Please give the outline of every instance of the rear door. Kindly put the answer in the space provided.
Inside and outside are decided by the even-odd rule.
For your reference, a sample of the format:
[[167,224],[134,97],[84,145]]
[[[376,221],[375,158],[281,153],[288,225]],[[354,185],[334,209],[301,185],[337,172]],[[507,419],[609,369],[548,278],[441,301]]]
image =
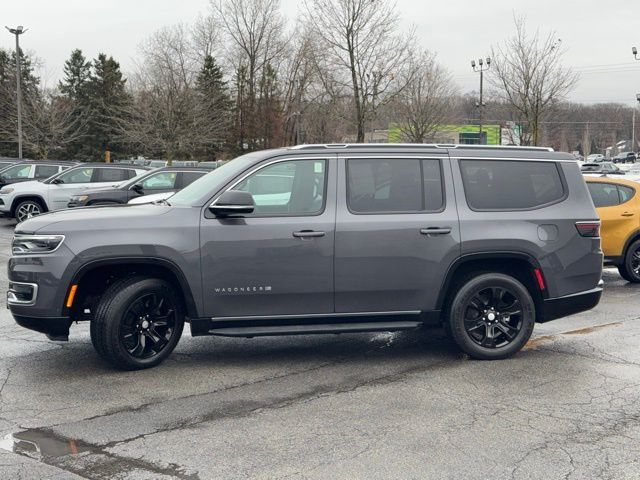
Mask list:
[[639,200],[636,196],[636,192],[632,187],[606,182],[596,182],[588,181],[587,185],[593,201],[601,220],[601,245],[605,256],[610,257],[622,255],[626,241],[640,226],[639,214],[640,210]]
[[449,266],[460,253],[460,234],[450,168],[447,153],[430,156],[346,156],[339,158],[339,198],[336,223],[335,268],[335,313],[392,312],[413,312],[434,310],[438,293]]

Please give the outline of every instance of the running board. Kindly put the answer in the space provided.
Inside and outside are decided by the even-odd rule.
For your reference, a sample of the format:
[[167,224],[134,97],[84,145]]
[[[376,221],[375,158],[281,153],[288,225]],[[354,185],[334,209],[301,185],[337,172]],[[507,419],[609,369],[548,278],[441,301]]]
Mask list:
[[256,326],[211,328],[205,333],[200,334],[220,336],[235,337],[274,336],[281,335],[296,335],[338,333],[374,332],[385,331],[395,331],[415,329],[421,326],[424,323],[420,321],[393,321],[391,322],[360,322],[338,323],[294,325]]

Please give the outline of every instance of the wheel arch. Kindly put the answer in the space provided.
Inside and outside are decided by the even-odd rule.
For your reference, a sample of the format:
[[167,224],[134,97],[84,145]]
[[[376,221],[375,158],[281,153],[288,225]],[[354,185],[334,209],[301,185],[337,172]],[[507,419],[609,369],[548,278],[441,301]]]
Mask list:
[[73,276],[68,288],[74,285],[78,285],[73,307],[69,308],[66,305],[68,291],[63,300],[62,310],[64,314],[68,314],[74,317],[83,314],[76,309],[83,307],[83,303],[94,293],[96,289],[100,289],[114,280],[138,274],[142,274],[167,280],[178,289],[183,299],[188,318],[197,318],[198,312],[191,288],[181,269],[173,262],[167,259],[155,257],[114,257],[89,262],[81,266]]
[[35,200],[39,202],[43,207],[45,212],[49,211],[47,204],[45,200],[41,195],[35,194],[24,194],[15,197],[12,201],[10,211],[12,217],[16,216],[15,215],[15,211],[18,205],[22,202],[26,200]]
[[527,253],[515,251],[506,252],[481,252],[464,255],[458,259],[449,267],[437,299],[437,309],[443,311],[447,310],[450,302],[455,295],[456,284],[474,272],[493,272],[502,273],[512,276],[521,282],[531,294],[536,306],[536,320],[539,321],[542,310],[542,304],[547,295],[546,289],[542,292],[537,284],[534,270],[541,268],[536,259]]

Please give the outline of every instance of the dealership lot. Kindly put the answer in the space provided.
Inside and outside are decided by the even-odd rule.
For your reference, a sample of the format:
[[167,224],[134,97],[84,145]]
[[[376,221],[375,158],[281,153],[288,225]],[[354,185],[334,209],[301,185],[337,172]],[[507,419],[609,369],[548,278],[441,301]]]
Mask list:
[[[537,327],[527,348],[512,359],[495,362],[474,362],[462,356],[440,330],[413,331],[399,334],[360,334],[238,339],[184,337],[173,354],[163,365],[151,370],[131,372],[114,371],[96,356],[89,339],[88,324],[73,328],[69,343],[51,343],[42,335],[17,327],[6,309],[0,313],[0,478],[134,478],[518,478],[640,478],[640,351],[640,286],[624,283],[615,270],[605,270],[606,290],[600,305],[595,310]],[[1,287],[6,290],[6,267],[14,224],[0,219]]]

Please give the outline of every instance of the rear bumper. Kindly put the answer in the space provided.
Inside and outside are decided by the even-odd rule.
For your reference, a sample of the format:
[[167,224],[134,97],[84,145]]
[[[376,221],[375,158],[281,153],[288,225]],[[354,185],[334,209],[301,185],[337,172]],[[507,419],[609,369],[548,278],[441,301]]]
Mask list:
[[64,341],[68,340],[69,330],[71,320],[67,317],[30,317],[13,314],[13,316],[17,324],[28,329],[43,333],[51,340],[55,340]]
[[601,279],[597,287],[593,289],[561,297],[544,300],[541,313],[537,321],[542,323],[557,319],[574,314],[589,310],[593,308],[599,303],[605,283]]

